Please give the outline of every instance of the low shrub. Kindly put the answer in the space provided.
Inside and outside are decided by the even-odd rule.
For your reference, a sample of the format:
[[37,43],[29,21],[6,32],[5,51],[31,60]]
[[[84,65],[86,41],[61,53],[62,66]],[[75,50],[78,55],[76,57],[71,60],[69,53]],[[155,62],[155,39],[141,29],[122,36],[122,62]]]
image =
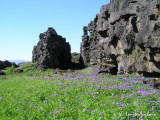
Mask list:
[[27,72],[26,71],[25,75],[28,76],[38,75],[39,73],[39,71],[37,70],[31,70]]
[[26,63],[18,68],[18,69],[22,69],[25,73],[26,72],[29,70],[27,69],[34,70],[33,66],[35,65],[36,67],[36,64],[38,68],[38,64],[37,63],[27,62]]
[[15,68],[13,65],[11,67],[7,67],[5,71],[7,73],[5,74],[10,74],[14,72]]

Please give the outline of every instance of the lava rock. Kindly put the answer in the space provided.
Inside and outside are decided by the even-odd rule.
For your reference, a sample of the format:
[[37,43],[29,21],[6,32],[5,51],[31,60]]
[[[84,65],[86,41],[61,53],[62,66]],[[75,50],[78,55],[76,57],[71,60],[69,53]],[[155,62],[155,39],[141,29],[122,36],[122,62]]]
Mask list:
[[32,62],[36,62],[40,64],[42,68],[57,68],[66,69],[70,68],[71,60],[70,45],[67,41],[66,43],[66,39],[56,33],[56,31],[52,28],[47,28],[49,29],[45,32],[40,34],[39,38],[40,38],[39,42],[38,42],[37,46],[34,46],[32,57]]
[[117,70],[116,66],[108,64],[97,64],[99,65],[95,65],[92,71],[90,72],[94,74],[106,73],[110,73],[114,75],[117,75],[117,71],[116,68]]
[[33,68],[34,69],[39,67],[39,64],[34,64],[30,66]]
[[157,88],[155,89],[160,89],[160,79],[153,78],[149,80],[144,80],[143,82],[144,84],[148,84],[152,87]]
[[155,76],[160,75],[160,24],[159,20],[160,14],[160,6],[159,8],[160,1],[146,0],[111,0],[109,4],[102,6],[100,13],[97,14],[94,20],[89,23],[88,26],[83,27],[83,31],[84,33],[82,37],[81,47],[80,48],[81,64],[87,66],[88,64],[95,65],[100,63],[105,64],[112,64],[117,67],[116,71],[123,74],[126,73],[141,73],[145,75],[149,74],[151,76]]
[[16,73],[22,73],[23,71],[23,69],[17,69],[13,71]]
[[5,73],[4,72],[0,70],[0,75],[5,75]]

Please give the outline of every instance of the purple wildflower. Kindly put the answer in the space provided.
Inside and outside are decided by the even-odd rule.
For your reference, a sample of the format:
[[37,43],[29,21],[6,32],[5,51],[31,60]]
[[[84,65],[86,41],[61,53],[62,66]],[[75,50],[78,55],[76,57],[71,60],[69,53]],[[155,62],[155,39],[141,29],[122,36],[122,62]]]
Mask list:
[[100,112],[100,115],[104,113],[102,112]]
[[125,105],[120,103],[119,106],[122,107],[127,107]]
[[131,95],[127,95],[126,98],[130,98],[134,95],[132,93]]
[[118,104],[118,102],[115,102],[115,104]]
[[20,101],[18,102],[21,104],[25,103],[24,102],[23,100],[22,102]]
[[94,112],[95,112],[95,110],[91,111]]
[[92,95],[95,95],[96,93],[97,92],[92,92]]
[[2,99],[1,95],[0,98],[1,99]]
[[54,111],[53,114],[58,114],[60,112],[58,111]]
[[142,117],[141,115],[140,120],[143,120],[143,116]]
[[124,93],[121,97],[121,99],[124,99],[125,94]]
[[100,85],[97,85],[97,87],[100,87]]
[[86,111],[88,109],[86,108],[82,111]]
[[33,104],[32,105],[31,103],[30,108],[32,108]]

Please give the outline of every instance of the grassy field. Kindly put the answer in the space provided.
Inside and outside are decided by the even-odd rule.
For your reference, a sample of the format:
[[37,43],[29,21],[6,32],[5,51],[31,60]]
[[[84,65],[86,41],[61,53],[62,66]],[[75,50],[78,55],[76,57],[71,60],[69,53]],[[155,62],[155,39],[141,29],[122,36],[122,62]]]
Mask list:
[[90,74],[91,67],[87,69],[73,72],[74,73],[53,74],[53,70],[51,69],[45,72],[34,72],[33,74],[19,73],[11,74],[4,76],[0,76],[0,119],[3,120],[52,120],[56,119],[63,120],[143,120],[160,120],[160,93],[159,91],[148,86],[143,84],[142,81],[144,78],[137,77],[133,75],[125,76],[115,76],[103,74]]

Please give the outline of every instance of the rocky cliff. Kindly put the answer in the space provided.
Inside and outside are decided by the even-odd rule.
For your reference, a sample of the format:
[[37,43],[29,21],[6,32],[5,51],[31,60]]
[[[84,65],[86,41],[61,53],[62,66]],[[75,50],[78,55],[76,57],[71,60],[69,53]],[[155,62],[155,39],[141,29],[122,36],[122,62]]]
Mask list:
[[32,54],[33,54],[32,59],[33,62],[37,62],[40,63],[43,68],[57,68],[66,69],[70,68],[71,60],[70,45],[67,41],[66,43],[66,39],[56,33],[56,31],[52,28],[47,28],[49,29],[45,32],[40,34],[39,38],[41,39],[39,41],[36,47],[35,45]]
[[99,63],[107,67],[108,63],[109,64],[117,67],[117,72],[122,73],[134,73],[132,72],[142,73],[146,76],[160,76],[160,0],[110,0],[109,4],[102,6],[100,13],[97,14],[95,19],[88,24],[88,26],[83,27],[84,34],[82,37],[81,49],[80,47],[82,61],[83,61],[86,66],[89,63],[93,65],[99,64]]

